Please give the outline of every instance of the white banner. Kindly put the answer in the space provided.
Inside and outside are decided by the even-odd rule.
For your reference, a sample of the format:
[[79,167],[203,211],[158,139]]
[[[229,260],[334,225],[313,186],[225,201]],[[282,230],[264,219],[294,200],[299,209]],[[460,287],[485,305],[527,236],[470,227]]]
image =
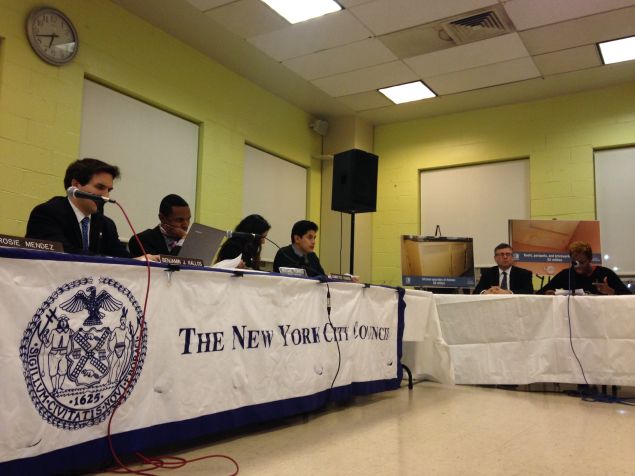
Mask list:
[[406,322],[404,336],[404,363],[413,369],[415,374],[448,383],[467,384],[526,384],[544,382],[635,386],[635,361],[632,357],[635,352],[635,296],[576,296],[569,299],[565,296],[511,295],[442,295],[426,296],[409,290],[406,294]]
[[[22,251],[0,249],[0,311],[2,316],[0,338],[0,374],[5,402],[0,408],[0,473],[5,463],[30,458],[104,437],[113,405],[123,391],[139,338],[143,345],[136,378],[114,420],[113,433],[128,432],[174,422],[190,422],[177,429],[186,437],[203,431],[190,425],[205,415],[220,415],[232,419],[232,424],[220,419],[213,422],[224,427],[293,413],[295,408],[310,408],[326,403],[331,385],[342,394],[365,393],[399,387],[398,294],[395,289],[344,283],[330,283],[253,273],[236,276],[231,273],[206,270],[167,271],[162,267],[153,267],[144,337],[139,326],[146,282],[146,267],[121,260],[85,262],[17,258],[35,256]],[[149,444],[163,441],[151,432],[144,433]],[[327,292],[330,296],[332,328],[327,317]],[[266,406],[272,402],[282,402],[297,407]],[[59,255],[37,253],[40,259]]]

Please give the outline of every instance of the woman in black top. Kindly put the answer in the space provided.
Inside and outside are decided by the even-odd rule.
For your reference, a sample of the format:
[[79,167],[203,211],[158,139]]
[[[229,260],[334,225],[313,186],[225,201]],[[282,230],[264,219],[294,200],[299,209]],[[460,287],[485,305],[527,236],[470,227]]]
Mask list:
[[271,226],[261,215],[253,214],[244,218],[234,229],[235,232],[253,234],[257,235],[256,237],[248,236],[232,236],[225,241],[219,251],[216,262],[235,258],[242,253],[242,260],[239,267],[247,268],[256,270],[260,270],[260,256],[262,245],[264,244],[265,238]]
[[626,295],[632,293],[612,269],[592,264],[593,254],[590,244],[586,242],[576,241],[569,246],[569,252],[572,262],[572,266],[561,271],[557,274],[544,286],[536,293],[541,294],[555,294],[557,289],[572,290],[583,289],[586,294],[619,295]]

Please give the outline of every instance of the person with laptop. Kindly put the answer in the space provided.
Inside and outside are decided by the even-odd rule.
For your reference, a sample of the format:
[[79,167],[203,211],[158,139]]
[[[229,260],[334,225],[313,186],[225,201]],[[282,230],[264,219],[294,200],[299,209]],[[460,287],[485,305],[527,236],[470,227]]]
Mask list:
[[613,270],[605,267],[592,264],[593,252],[590,244],[582,241],[577,241],[570,244],[569,251],[572,265],[556,274],[550,281],[536,293],[541,294],[554,295],[558,289],[575,291],[582,288],[586,294],[605,295],[625,295],[632,294],[628,287],[624,284]]
[[506,243],[501,243],[495,247],[494,254],[494,259],[497,265],[490,268],[483,269],[479,282],[474,290],[473,294],[533,294],[533,288],[532,275],[531,271],[513,265],[513,252],[511,246]]
[[[138,236],[146,252],[151,255],[158,255],[160,254],[176,256],[179,252],[189,229],[191,217],[191,212],[188,204],[181,196],[174,194],[169,194],[163,198],[160,204],[158,217],[160,222],[156,227],[144,231],[138,234]],[[143,254],[134,236],[129,239],[128,247],[133,258]]]
[[238,267],[256,270],[260,270],[261,257],[260,259],[261,250],[268,232],[272,226],[261,215],[253,214],[246,217],[235,227],[234,232],[236,234],[227,239],[220,248],[216,261],[217,263],[226,260],[234,259],[241,255],[241,261]]
[[318,227],[314,222],[307,220],[302,220],[295,223],[292,228],[291,235],[291,244],[285,247],[280,248],[276,254],[273,267],[274,272],[280,272],[280,267],[297,268],[304,269],[309,277],[320,276],[326,275],[321,265],[318,257],[314,252],[315,243]]

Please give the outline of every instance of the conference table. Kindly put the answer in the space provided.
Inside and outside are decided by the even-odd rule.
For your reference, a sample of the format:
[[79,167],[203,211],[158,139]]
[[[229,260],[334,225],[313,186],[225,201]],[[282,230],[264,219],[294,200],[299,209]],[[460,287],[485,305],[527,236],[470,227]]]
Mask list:
[[432,294],[424,291],[408,290],[405,296],[406,308],[403,363],[412,369],[415,376],[445,383],[468,384],[528,384],[541,382],[635,386],[635,296],[592,296],[486,295]]
[[0,247],[0,309],[3,329],[0,333],[0,381],[4,405],[0,406],[0,474],[37,474],[75,472],[106,466],[112,461],[107,439],[108,423],[115,407],[119,406],[112,419],[112,441],[118,454],[128,454],[163,445],[178,443],[255,423],[309,412],[341,399],[399,388],[403,371],[400,362],[405,303],[403,289],[343,282],[328,282],[263,273],[185,267],[175,268],[156,263],[150,267],[150,283],[145,322],[143,313],[148,271],[144,262],[126,259],[90,257]]
[[580,383],[634,386],[635,378],[635,296],[603,296],[447,295],[415,290],[282,276],[274,273],[242,272],[152,264],[145,325],[143,312],[148,272],[144,262],[124,259],[79,256],[0,247],[0,309],[3,329],[0,333],[0,379],[4,404],[0,408],[0,474],[40,474],[43,467],[49,472],[74,472],[99,467],[112,462],[106,428],[116,406],[111,433],[115,449],[122,455],[222,432],[250,424],[310,412],[336,400],[399,388],[403,361],[418,378],[453,384],[527,384],[537,382]]

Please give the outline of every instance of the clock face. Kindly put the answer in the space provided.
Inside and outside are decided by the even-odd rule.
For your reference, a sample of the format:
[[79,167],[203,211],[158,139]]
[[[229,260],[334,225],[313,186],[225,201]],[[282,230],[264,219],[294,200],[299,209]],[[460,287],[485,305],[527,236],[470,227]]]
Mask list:
[[55,65],[62,65],[71,61],[77,53],[78,47],[78,37],[76,31],[69,18],[65,16],[62,12],[52,8],[40,8],[31,12],[27,20],[27,35],[30,43],[33,49],[40,58],[49,63]]

